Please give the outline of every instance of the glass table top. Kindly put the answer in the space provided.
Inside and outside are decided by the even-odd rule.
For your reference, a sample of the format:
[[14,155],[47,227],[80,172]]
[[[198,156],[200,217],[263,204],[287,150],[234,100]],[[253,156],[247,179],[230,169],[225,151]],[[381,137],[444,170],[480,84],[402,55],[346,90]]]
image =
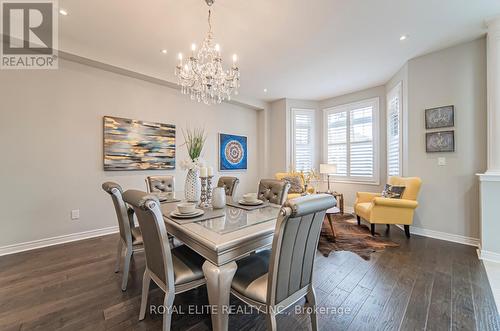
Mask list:
[[224,234],[239,230],[253,225],[277,219],[280,210],[280,206],[270,205],[260,209],[249,211],[234,207],[226,206],[225,209],[225,216],[221,217],[198,222],[196,223],[210,230],[219,234]]

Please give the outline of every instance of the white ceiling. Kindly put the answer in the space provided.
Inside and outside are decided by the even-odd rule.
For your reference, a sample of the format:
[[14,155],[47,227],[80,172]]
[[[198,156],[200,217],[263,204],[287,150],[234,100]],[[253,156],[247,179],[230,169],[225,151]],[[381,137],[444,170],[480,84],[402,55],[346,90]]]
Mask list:
[[[216,0],[213,10],[213,23],[216,40],[221,46],[226,64],[230,62],[232,53],[238,53],[241,73],[241,96],[270,100],[286,97],[302,99],[322,99],[385,83],[406,61],[416,56],[479,37],[485,33],[484,20],[500,14],[500,0],[238,0]],[[201,43],[207,31],[207,7],[204,0],[151,0],[143,1],[121,0],[60,0],[60,6],[68,11],[68,16],[60,16],[60,48],[64,51],[174,82],[173,72],[178,52],[188,53],[192,42]],[[406,33],[409,39],[401,43],[399,36]],[[167,56],[161,53],[162,48],[168,50]]]

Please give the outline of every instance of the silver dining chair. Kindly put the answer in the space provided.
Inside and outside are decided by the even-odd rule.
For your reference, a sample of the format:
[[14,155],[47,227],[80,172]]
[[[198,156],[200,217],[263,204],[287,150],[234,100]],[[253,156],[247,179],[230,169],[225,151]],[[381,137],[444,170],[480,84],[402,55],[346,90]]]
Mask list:
[[312,330],[317,330],[316,299],[313,283],[312,285],[315,256],[321,229],[326,210],[334,206],[336,202],[333,196],[326,194],[318,194],[288,200],[281,210],[277,221],[271,250],[267,250],[256,253],[237,261],[237,269],[231,285],[231,293],[247,304],[266,314],[268,323],[268,329],[273,331],[277,329],[275,316],[305,296],[307,304],[311,307],[311,318]]
[[175,295],[195,288],[206,283],[202,268],[205,259],[185,245],[170,249],[167,233],[158,198],[141,191],[129,190],[124,193],[124,200],[133,207],[143,234],[146,259],[146,268],[143,277],[142,296],[139,320],[144,320],[146,310],[150,283],[152,279],[165,293],[164,303],[165,311],[163,318],[163,331],[170,330],[172,307]]
[[157,193],[174,192],[175,190],[175,178],[172,176],[150,176],[146,177],[146,183],[147,189],[149,193]]
[[287,199],[288,191],[290,188],[290,184],[285,181],[273,179],[262,179],[259,184],[258,191],[258,199],[279,205],[283,205]]
[[133,209],[126,206],[122,196],[123,190],[119,184],[112,182],[106,182],[101,185],[104,191],[111,195],[117,216],[120,236],[118,243],[117,254],[117,259],[115,269],[115,273],[119,272],[120,265],[123,247],[125,247],[124,265],[121,288],[124,292],[127,288],[127,285],[131,259],[134,252],[143,251],[143,240],[141,232],[139,228],[135,226],[133,217],[134,213]]
[[239,180],[237,177],[223,176],[219,178],[217,186],[219,187],[223,187],[225,191],[226,196],[230,196],[231,198],[235,199],[236,194],[236,190],[239,184]]

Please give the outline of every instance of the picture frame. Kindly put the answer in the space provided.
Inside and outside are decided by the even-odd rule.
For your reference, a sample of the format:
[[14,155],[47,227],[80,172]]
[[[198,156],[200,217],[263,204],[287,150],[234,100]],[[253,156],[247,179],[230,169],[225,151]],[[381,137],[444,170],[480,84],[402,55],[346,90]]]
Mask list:
[[218,133],[219,149],[219,171],[246,171],[248,167],[248,140],[247,136],[223,133]]
[[432,129],[445,128],[450,127],[454,127],[455,118],[454,105],[448,105],[450,106],[445,106],[427,109],[425,109],[425,126],[427,130]]
[[175,170],[176,166],[176,126],[172,124],[158,123],[111,116],[103,116],[103,167],[105,171],[123,171],[146,170]]
[[438,153],[451,152],[455,152],[455,145],[454,130],[444,131],[430,132],[426,133],[426,153]]

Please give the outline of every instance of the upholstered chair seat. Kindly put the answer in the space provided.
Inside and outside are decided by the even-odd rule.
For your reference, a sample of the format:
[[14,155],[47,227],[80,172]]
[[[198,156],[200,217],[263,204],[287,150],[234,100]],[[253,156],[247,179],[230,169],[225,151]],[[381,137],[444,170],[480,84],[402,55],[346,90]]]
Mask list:
[[238,186],[239,182],[239,180],[237,177],[223,176],[219,178],[217,186],[219,187],[223,187],[225,191],[225,195],[230,197],[234,199],[236,195],[236,190]]
[[143,243],[142,232],[141,234],[140,228],[136,227],[132,228],[131,227],[132,241],[132,245],[142,245]]
[[287,199],[287,196],[290,185],[288,182],[274,179],[262,179],[259,184],[258,191],[258,199],[279,205],[283,205]]
[[202,266],[205,261],[205,259],[201,256],[189,248],[185,245],[184,245],[171,249],[174,274],[174,283],[176,286],[191,282],[196,280],[203,279],[204,275],[202,270]]
[[335,206],[336,202],[332,195],[326,194],[304,196],[294,199],[288,200],[283,207],[277,220],[271,250],[256,253],[237,261],[238,267],[233,278],[231,286],[231,293],[247,304],[252,306],[267,315],[268,325],[268,330],[277,331],[276,315],[305,297],[307,303],[311,308],[311,322],[313,331],[317,331],[316,298],[313,286],[313,276],[314,264],[319,237],[326,210]]
[[148,176],[146,179],[147,186],[150,193],[157,193],[174,192],[175,188],[175,178],[172,176]]
[[254,254],[237,262],[238,268],[233,278],[232,285],[232,289],[242,295],[258,302],[265,304],[267,300],[267,287],[268,283],[269,261],[270,260],[271,250],[265,250]]

